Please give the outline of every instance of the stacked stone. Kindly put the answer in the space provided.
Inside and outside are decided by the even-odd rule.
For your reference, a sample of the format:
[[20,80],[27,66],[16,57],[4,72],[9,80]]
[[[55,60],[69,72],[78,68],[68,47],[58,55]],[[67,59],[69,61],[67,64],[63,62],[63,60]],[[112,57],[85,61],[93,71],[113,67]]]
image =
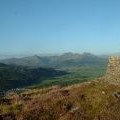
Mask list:
[[113,56],[109,57],[109,60],[106,73],[106,81],[108,81],[110,83],[117,84],[115,83],[120,83],[120,58],[117,56]]

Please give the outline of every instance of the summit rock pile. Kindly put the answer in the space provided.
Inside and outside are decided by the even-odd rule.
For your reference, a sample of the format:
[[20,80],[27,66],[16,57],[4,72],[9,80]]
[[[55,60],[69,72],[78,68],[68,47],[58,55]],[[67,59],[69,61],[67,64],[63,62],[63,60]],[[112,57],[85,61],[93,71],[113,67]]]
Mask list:
[[113,56],[109,57],[109,60],[106,73],[105,78],[106,81],[113,84],[120,84],[120,60],[119,56]]

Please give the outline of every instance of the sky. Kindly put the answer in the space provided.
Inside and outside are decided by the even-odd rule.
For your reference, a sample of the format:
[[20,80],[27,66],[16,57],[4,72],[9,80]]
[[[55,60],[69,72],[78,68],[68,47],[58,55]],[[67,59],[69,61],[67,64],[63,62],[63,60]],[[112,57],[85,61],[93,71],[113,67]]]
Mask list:
[[96,54],[116,53],[120,53],[120,0],[0,0],[0,54],[4,55],[5,54],[36,54],[57,53],[72,52],[76,53],[89,52]]

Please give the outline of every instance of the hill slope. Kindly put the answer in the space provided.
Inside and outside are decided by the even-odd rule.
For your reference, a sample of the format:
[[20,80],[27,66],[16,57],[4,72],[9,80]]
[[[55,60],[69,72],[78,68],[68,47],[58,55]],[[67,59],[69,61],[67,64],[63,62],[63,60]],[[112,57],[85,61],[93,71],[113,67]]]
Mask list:
[[31,68],[20,66],[6,65],[1,63],[0,66],[0,90],[4,89],[8,89],[13,88],[21,87],[37,83],[38,81],[39,83],[47,78],[50,78],[48,79],[59,76],[64,75],[67,73],[63,71],[58,71],[51,68]]
[[[1,101],[0,112],[0,118],[4,120],[7,118],[16,120],[119,120],[120,118],[120,99],[119,94],[120,86],[118,85],[112,85],[105,83],[101,78],[97,81],[87,82],[66,87],[62,88],[58,86],[50,88],[38,89],[30,90],[19,94],[15,93],[12,95],[6,96],[5,98],[1,98],[0,103]],[[3,100],[5,101],[7,102],[3,102]]]

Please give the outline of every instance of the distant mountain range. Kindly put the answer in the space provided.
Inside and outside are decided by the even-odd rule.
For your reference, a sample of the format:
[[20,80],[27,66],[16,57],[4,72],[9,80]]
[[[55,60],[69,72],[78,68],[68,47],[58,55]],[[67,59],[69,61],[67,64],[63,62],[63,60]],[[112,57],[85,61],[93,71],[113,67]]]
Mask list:
[[13,65],[19,65],[33,67],[49,67],[61,69],[60,68],[78,67],[82,66],[99,65],[104,65],[108,62],[107,61],[108,58],[104,56],[105,57],[101,56],[97,56],[90,53],[77,54],[71,53],[66,53],[61,55],[47,56],[40,56],[36,55],[28,57],[18,58],[13,58],[1,60],[0,61],[2,63],[10,65],[12,64]]
[[73,68],[86,68],[86,67],[92,70],[92,68],[105,68],[106,64],[107,66],[108,58],[104,56],[98,56],[88,53],[78,54],[70,53],[66,53],[61,55],[47,56],[40,56],[36,55],[28,57],[18,58],[12,58],[8,59],[0,60],[0,90],[3,89],[8,89],[12,88],[21,87],[27,86],[42,82],[42,80],[50,79],[53,77],[55,77],[67,74],[69,70],[67,69],[74,70]]

